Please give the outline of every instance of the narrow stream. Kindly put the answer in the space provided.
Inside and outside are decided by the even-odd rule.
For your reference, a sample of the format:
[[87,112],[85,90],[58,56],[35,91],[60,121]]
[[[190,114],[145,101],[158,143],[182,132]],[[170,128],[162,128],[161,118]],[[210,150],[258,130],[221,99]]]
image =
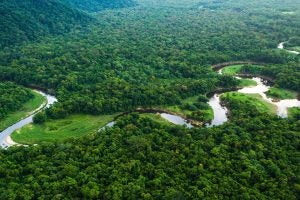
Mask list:
[[282,42],[280,43],[279,43],[277,48],[279,49],[283,49],[291,53],[299,55],[298,54],[300,53],[297,51],[293,51],[285,49],[284,48],[284,44],[287,42]]
[[46,94],[45,93],[40,91],[35,91],[46,97],[47,101],[46,105],[44,104],[42,105],[37,109],[29,114],[29,116],[23,119],[9,127],[1,132],[0,133],[0,147],[5,148],[6,148],[15,144],[11,139],[10,136],[12,133],[18,129],[22,128],[24,126],[33,122],[33,117],[39,112],[45,108],[49,107],[51,105],[57,101],[57,99],[53,96]]

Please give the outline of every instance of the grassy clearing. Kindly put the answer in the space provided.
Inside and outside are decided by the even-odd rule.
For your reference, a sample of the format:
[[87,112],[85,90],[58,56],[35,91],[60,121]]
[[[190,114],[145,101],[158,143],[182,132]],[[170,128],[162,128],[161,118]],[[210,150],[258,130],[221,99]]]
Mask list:
[[233,76],[238,74],[241,73],[241,70],[243,66],[247,66],[245,67],[250,68],[256,69],[254,68],[258,68],[262,67],[260,65],[250,64],[241,64],[239,65],[233,65],[225,67],[224,67],[222,71],[224,75],[228,75]]
[[232,66],[228,66],[222,69],[224,70],[222,71],[224,75],[233,75],[231,76],[238,74],[243,66],[244,65],[230,65]]
[[280,99],[296,99],[297,97],[297,92],[285,89],[273,87],[271,87],[269,91],[266,94],[270,97]]
[[294,107],[296,108],[289,108],[288,111],[288,117],[291,118],[297,119],[300,120],[300,108],[298,107]]
[[194,96],[189,98],[184,99],[181,103],[181,105],[163,107],[163,109],[167,110],[171,112],[177,113],[178,115],[185,116],[189,118],[195,119],[201,121],[209,121],[213,119],[213,110],[209,107],[204,109],[200,109],[192,110],[183,108],[182,104],[183,105],[188,104],[192,104],[197,103],[198,99],[198,96]]
[[115,115],[106,115],[96,116],[79,114],[77,115],[73,115],[63,119],[54,120],[50,120],[43,124],[30,124],[18,130],[12,134],[12,138],[15,142],[23,144],[32,144],[44,142],[48,142],[59,141],[64,140],[70,138],[75,138],[80,137],[87,134],[94,133],[100,128],[104,126],[108,123],[112,121]]
[[276,113],[277,109],[276,106],[272,104],[267,102],[258,94],[244,94],[237,92],[227,92],[229,93],[225,93],[222,98],[231,100],[235,100],[240,102],[244,105],[252,105],[256,107],[259,112],[272,114],[276,115],[277,111]]
[[257,84],[254,80],[250,79],[240,79],[240,81],[239,86],[244,87],[252,86],[256,86]]
[[23,107],[19,110],[15,112],[9,114],[6,118],[1,120],[0,123],[0,130],[3,130],[8,127],[22,119],[29,115],[29,113],[35,110],[41,106],[45,101],[46,103],[46,98],[42,96],[42,95],[38,93],[33,91],[32,94],[33,92],[34,97],[23,105]]
[[140,117],[144,118],[143,117],[152,119],[152,120],[162,124],[170,126],[170,125],[174,125],[168,121],[160,116],[160,115],[152,113],[142,113],[144,114],[140,114]]

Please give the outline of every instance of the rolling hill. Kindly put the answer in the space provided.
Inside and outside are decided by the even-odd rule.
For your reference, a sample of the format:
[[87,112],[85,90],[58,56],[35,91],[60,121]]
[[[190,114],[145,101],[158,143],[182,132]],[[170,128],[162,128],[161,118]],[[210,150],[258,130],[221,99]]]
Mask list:
[[130,7],[135,5],[135,2],[132,0],[62,0],[62,2],[66,2],[78,9],[90,12],[94,12],[106,9],[112,9],[121,8]]
[[41,36],[44,36],[48,34],[60,34],[68,32],[72,29],[86,23],[90,22],[92,18],[82,12],[75,9],[67,6],[55,0],[3,0],[0,4],[0,11],[1,15],[0,28],[1,29],[0,36],[0,47],[4,47],[19,44],[24,41],[33,40]]

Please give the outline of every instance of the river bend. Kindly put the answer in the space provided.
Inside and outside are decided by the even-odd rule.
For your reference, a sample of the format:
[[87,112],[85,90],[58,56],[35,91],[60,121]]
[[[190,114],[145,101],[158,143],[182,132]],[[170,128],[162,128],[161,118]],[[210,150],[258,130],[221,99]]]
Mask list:
[[32,123],[33,122],[33,118],[37,113],[41,111],[45,108],[49,107],[58,100],[55,97],[45,93],[41,91],[34,91],[37,92],[46,98],[47,102],[44,104],[43,104],[38,108],[34,111],[30,113],[27,117],[12,125],[1,132],[0,133],[0,147],[2,148],[6,148],[16,144],[16,143],[12,141],[10,137],[13,132],[23,127],[28,124]]

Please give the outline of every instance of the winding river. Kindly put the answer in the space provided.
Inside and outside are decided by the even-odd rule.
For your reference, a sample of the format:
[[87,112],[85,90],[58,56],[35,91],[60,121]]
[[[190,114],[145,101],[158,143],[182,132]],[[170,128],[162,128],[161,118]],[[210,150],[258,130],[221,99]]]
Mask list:
[[[284,49],[284,44],[287,42],[282,42],[278,44],[278,49]],[[298,54],[300,53],[296,51],[293,51],[285,49],[287,51],[291,53],[299,55]]]
[[[277,100],[267,97],[266,92],[271,88],[267,84],[267,82],[261,78],[257,77],[251,78],[256,82],[256,86],[252,86],[244,87],[241,89],[237,90],[237,92],[248,94],[259,94],[262,98],[262,99],[271,104],[276,106],[277,110],[277,116],[284,118],[288,117],[288,108],[295,107],[300,107],[300,101],[296,99]],[[228,109],[221,103],[220,96],[225,93],[215,93],[209,100],[208,104],[210,105],[213,111],[214,116],[211,122],[206,124],[206,127],[210,127],[222,125],[224,123],[228,121]],[[194,127],[187,120],[179,116],[165,113],[159,113],[161,117],[165,119],[174,124],[188,126],[186,127],[190,128]],[[107,127],[111,127],[115,124],[112,122],[99,130],[101,130]],[[217,70],[218,74],[222,74],[223,68]],[[236,79],[242,79],[242,77],[235,76]]]
[[[195,127],[188,121],[190,120],[184,119],[184,118],[177,115],[172,114],[168,113],[161,112],[156,112],[158,115],[171,123],[178,125],[183,125],[187,127],[187,128],[191,128]],[[97,131],[101,131],[105,129],[106,128],[113,127],[115,125],[115,121],[111,121],[113,122],[110,122],[103,127],[102,127]],[[150,112],[151,111],[147,112],[144,113],[156,113],[154,112]],[[118,118],[119,116],[115,117]],[[123,115],[119,115],[121,116]]]
[[[266,95],[266,93],[270,88],[262,78],[256,77],[251,78],[256,82],[256,86],[251,86],[242,88],[236,91],[238,92],[246,94],[259,94],[262,98],[262,99],[271,104],[277,107],[277,115],[280,117],[284,118],[288,117],[288,108],[296,107],[300,107],[300,101],[297,99],[289,99],[279,100],[271,98]],[[216,94],[212,97],[211,97],[209,101],[209,105],[213,108],[214,118],[211,123],[207,125],[208,127],[220,125],[228,121],[227,112],[228,114],[228,109],[225,107],[221,105],[220,97],[223,93],[221,94]],[[218,74],[222,74],[222,69],[218,70]],[[241,79],[241,77],[240,77],[236,77],[234,78]]]
[[5,148],[9,147],[16,144],[16,143],[11,140],[10,135],[15,131],[18,129],[22,128],[24,126],[33,122],[33,117],[39,112],[45,108],[49,107],[51,105],[57,101],[57,99],[53,96],[52,96],[40,91],[35,91],[37,92],[46,98],[47,102],[46,103],[42,105],[34,111],[30,113],[27,117],[23,119],[18,122],[7,128],[1,132],[0,133],[0,147]]
[[[268,97],[265,93],[269,90],[270,86],[268,86],[264,80],[258,77],[251,78],[256,82],[256,86],[247,87],[237,90],[238,92],[248,94],[259,94],[262,98],[264,100],[276,106],[277,108],[277,115],[284,118],[288,116],[288,108],[295,107],[300,107],[300,101],[296,99],[288,99],[277,101],[273,99]],[[1,132],[0,133],[0,147],[5,148],[17,144],[11,140],[10,136],[13,132],[22,127],[33,122],[33,117],[39,112],[45,108],[50,106],[58,100],[55,97],[44,93],[40,91],[35,91],[47,98],[47,103],[43,104],[37,109],[29,114],[29,116],[23,119],[11,126]],[[228,121],[228,110],[221,102],[220,97],[223,93],[219,94],[215,93],[209,100],[208,104],[210,105],[213,111],[214,116],[212,121],[205,126],[210,127],[221,125]],[[180,125],[184,125],[188,128],[192,128],[193,126],[188,120],[181,117],[177,115],[161,112],[157,112],[161,117],[174,124]],[[98,130],[100,131],[108,127],[113,127],[116,121],[113,121]],[[278,49],[284,49],[284,41],[278,45]],[[300,53],[296,51],[285,50],[291,53],[298,54]],[[220,74],[222,74],[223,67],[217,71]],[[241,79],[241,77],[236,77],[234,78]]]
[[270,86],[267,86],[261,78],[258,78],[256,77],[251,79],[257,83],[257,86],[253,87],[246,87],[242,89],[238,90],[238,92],[248,94],[258,94],[266,101],[276,106],[277,108],[277,115],[280,117],[284,118],[288,117],[288,108],[295,107],[300,107],[300,101],[296,99],[291,99],[277,100],[266,96],[268,95],[264,94],[269,90]]

